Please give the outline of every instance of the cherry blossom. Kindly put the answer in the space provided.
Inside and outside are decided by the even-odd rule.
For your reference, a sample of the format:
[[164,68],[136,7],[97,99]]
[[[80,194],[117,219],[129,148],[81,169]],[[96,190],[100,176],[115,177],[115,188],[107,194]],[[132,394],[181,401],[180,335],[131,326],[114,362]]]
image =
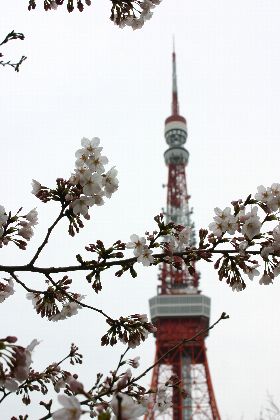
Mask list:
[[273,273],[274,277],[277,277],[280,273],[280,263],[274,268]]
[[232,291],[234,291],[239,292],[243,290],[242,284],[240,282],[236,282],[231,285]]
[[96,153],[100,153],[101,152],[103,148],[101,147],[99,147],[100,141],[101,140],[97,137],[94,137],[90,140],[84,137],[83,137],[81,141],[81,144],[86,151],[87,151],[89,155],[92,155]]
[[242,234],[243,234],[251,240],[257,235],[260,233],[261,225],[260,219],[258,215],[257,214],[258,210],[258,206],[254,206],[251,211],[246,214],[245,213],[242,217],[246,220],[245,221],[242,228]]
[[0,226],[1,226],[7,221],[8,217],[6,214],[5,208],[1,205],[0,206]]
[[5,388],[9,391],[11,392],[15,392],[18,388],[19,384],[13,379],[11,378],[7,378],[5,379],[0,379],[0,386]]
[[126,387],[127,384],[130,380],[132,376],[132,374],[131,369],[127,369],[127,370],[123,375],[119,381],[118,381],[116,386],[117,390],[121,390]]
[[40,183],[37,181],[33,179],[32,182],[32,192],[31,190],[32,194],[34,194],[36,197],[37,195],[40,191],[42,187]]
[[140,366],[139,359],[140,361],[140,357],[138,356],[133,359],[131,359],[130,358],[129,363],[133,368],[138,368]]
[[90,155],[88,159],[87,164],[89,168],[92,172],[96,172],[99,174],[101,174],[105,172],[105,168],[104,165],[108,163],[108,160],[106,156],[103,156],[99,153],[95,153],[94,155]]
[[258,192],[255,195],[255,199],[262,202],[267,203],[268,201],[271,197],[271,192],[270,188],[266,188],[262,185],[261,185],[257,187]]
[[1,303],[10,296],[14,294],[14,283],[12,279],[12,278],[8,279],[3,279],[7,281],[7,283],[5,284],[1,282],[0,283],[0,303]]
[[79,400],[74,396],[69,397],[65,395],[61,394],[63,395],[58,395],[58,400],[60,404],[64,407],[56,411],[52,414],[52,418],[55,420],[78,420],[82,414],[81,406]]
[[190,244],[189,243],[190,238],[191,234],[191,230],[192,231],[190,227],[186,227],[180,231],[178,237],[179,245],[181,246]]
[[125,26],[129,26],[134,30],[142,28],[145,22],[151,18],[153,14],[151,10],[157,5],[160,4],[160,0],[145,0],[137,4],[141,9],[136,11],[140,14],[137,17],[135,13],[136,9],[134,11],[131,4],[131,10],[127,9],[126,10],[127,15],[123,15],[120,17],[118,13],[113,15],[111,18],[120,28],[124,28]]
[[[79,309],[82,308],[80,307],[82,306],[75,302],[69,302],[64,305],[63,304],[62,310],[55,315],[50,318],[50,320],[54,321],[65,320],[65,319],[77,314]],[[81,300],[84,297],[80,297]]]
[[29,223],[24,221],[22,221],[18,224],[20,224],[21,228],[18,229],[18,235],[29,241],[33,235],[33,223]]
[[[141,416],[145,414],[147,412],[147,408],[141,404],[139,404],[131,397],[126,394],[118,393],[118,394],[114,396],[110,404],[110,405],[115,415],[114,419],[120,418],[123,420],[132,420],[137,419]],[[120,413],[119,410],[119,398],[120,400]]]
[[28,377],[30,366],[32,362],[31,356],[34,349],[39,343],[39,341],[35,339],[25,348],[21,347],[18,346],[14,347],[14,361],[15,359],[14,365],[12,371],[12,375],[17,381],[21,382],[27,379]]
[[36,209],[37,208],[35,208],[30,211],[30,212],[25,215],[25,219],[30,222],[30,225],[33,226],[37,224],[38,224],[38,213]]
[[259,281],[259,284],[262,285],[268,285],[272,283],[273,283],[273,281],[271,277],[272,276],[270,276],[265,272]]
[[154,260],[153,255],[152,257],[152,252],[148,247],[146,244],[143,248],[142,253],[138,256],[137,261],[142,263],[144,267],[145,266],[148,266],[152,264],[153,264]]
[[248,276],[250,280],[253,280],[254,277],[260,275],[260,272],[256,269],[259,265],[257,264],[251,267],[247,267],[246,271],[245,271]]
[[114,193],[118,188],[118,182],[119,184],[117,177],[118,172],[115,167],[113,167],[105,174],[103,174],[102,181],[102,183],[105,189],[105,193],[106,197],[110,198],[113,192]]
[[223,233],[227,232],[230,234],[234,234],[238,226],[237,221],[235,216],[231,214],[231,208],[227,207],[223,210],[219,209],[221,208],[215,207],[214,211],[216,215],[214,218],[214,222],[209,225],[209,229],[213,232],[215,236],[220,237]]
[[134,234],[130,236],[131,242],[129,242],[126,244],[126,248],[130,249],[134,249],[134,255],[138,257],[139,256],[141,255],[144,249],[144,247],[146,243],[146,239],[143,237],[139,237],[138,235]]
[[92,197],[80,196],[80,198],[74,201],[71,206],[73,209],[73,213],[77,215],[80,214],[84,215],[85,217],[88,213],[88,208],[94,205],[94,200]]
[[100,174],[95,173],[93,174],[90,173],[86,176],[85,181],[83,187],[83,192],[85,195],[86,196],[92,196],[95,194],[99,194],[101,191],[101,185],[102,179]]

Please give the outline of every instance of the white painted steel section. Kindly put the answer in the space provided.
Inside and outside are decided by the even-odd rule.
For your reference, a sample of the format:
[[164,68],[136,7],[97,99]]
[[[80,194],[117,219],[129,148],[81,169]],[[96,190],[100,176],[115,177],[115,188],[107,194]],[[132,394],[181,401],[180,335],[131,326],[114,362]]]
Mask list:
[[165,131],[164,129],[165,134],[169,131],[175,129],[179,129],[185,131],[186,135],[187,133],[187,126],[184,122],[180,121],[172,121],[165,124]]
[[203,295],[187,295],[183,296],[173,295],[159,295],[150,299],[149,301],[151,317],[153,319],[160,317],[173,317],[196,316],[202,316],[210,318],[210,312],[211,302],[209,298]]

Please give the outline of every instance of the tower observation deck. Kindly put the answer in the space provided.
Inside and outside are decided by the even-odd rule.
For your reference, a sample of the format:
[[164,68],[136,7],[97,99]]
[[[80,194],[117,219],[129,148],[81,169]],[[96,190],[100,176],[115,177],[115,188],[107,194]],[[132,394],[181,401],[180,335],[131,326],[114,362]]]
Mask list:
[[[184,338],[190,338],[202,330],[206,329],[209,325],[211,303],[210,298],[202,294],[199,289],[199,275],[194,266],[194,274],[190,274],[186,265],[182,262],[182,269],[178,270],[167,264],[163,263],[160,268],[158,289],[157,294],[149,300],[152,321],[157,326],[155,362],[161,358],[161,362],[154,367],[153,371],[151,388],[155,389],[164,384],[171,375],[176,375],[181,386],[186,392],[186,396],[178,390],[171,388],[172,408],[163,413],[152,410],[146,415],[146,419],[201,420],[221,420],[216,402],[207,359],[205,343],[206,334],[198,336],[196,341],[185,343],[168,355],[164,356],[173,346]],[[165,121],[164,135],[168,147],[164,154],[164,159],[168,169],[167,200],[165,213],[166,221],[190,228],[191,232],[189,246],[195,246],[195,236],[194,225],[191,219],[192,211],[189,207],[189,196],[187,187],[186,170],[189,159],[189,153],[185,146],[188,135],[186,119],[179,112],[179,108],[175,49],[173,47],[172,60],[172,101],[171,114]]]

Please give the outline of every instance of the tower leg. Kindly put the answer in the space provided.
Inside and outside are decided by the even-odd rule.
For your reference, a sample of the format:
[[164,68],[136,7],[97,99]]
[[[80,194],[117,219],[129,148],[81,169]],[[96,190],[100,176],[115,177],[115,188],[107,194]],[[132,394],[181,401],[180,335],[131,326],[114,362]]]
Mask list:
[[[204,340],[202,342],[178,348],[173,354],[169,355],[156,366],[153,371],[151,388],[155,390],[166,382],[171,375],[176,375],[180,383],[179,388],[169,389],[172,394],[172,408],[163,413],[150,409],[148,414],[144,418],[148,420],[160,419],[165,420],[221,420],[216,402],[208,364]],[[167,351],[167,347],[161,350],[157,345],[156,361]],[[182,388],[186,392],[186,396],[181,392]]]

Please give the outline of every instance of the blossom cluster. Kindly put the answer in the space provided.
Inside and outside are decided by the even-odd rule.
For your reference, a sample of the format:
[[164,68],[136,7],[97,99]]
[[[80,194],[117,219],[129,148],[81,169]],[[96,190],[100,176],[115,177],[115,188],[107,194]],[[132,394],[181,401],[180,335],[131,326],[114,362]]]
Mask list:
[[[162,246],[168,253],[179,252],[181,251],[189,245],[191,234],[191,228],[189,227],[182,228],[181,226],[178,226],[179,232],[175,229],[172,230],[170,234],[165,236]],[[154,263],[154,258],[152,254],[153,252],[151,248],[147,243],[145,237],[140,237],[133,233],[130,237],[130,242],[126,243],[126,249],[133,249],[134,256],[137,257],[137,262],[141,263],[145,266],[149,266]],[[151,239],[151,235],[148,235],[148,239]],[[154,238],[152,235],[152,241]]]
[[232,209],[230,207],[226,207],[223,211],[219,208],[214,209],[216,215],[214,218],[214,222],[209,225],[209,229],[212,231],[215,236],[220,237],[225,233],[229,233],[230,235],[234,235],[238,229],[247,239],[251,240],[260,233],[261,226],[260,218],[258,215],[258,207],[254,206],[249,212],[245,213],[245,210],[243,209],[236,215],[231,213]]
[[101,345],[110,345],[112,346],[116,344],[118,340],[124,344],[127,344],[129,348],[134,348],[140,345],[144,341],[145,341],[150,333],[156,333],[156,328],[153,324],[149,322],[146,314],[134,314],[127,317],[122,317],[118,320],[107,320],[107,323],[111,326],[107,332],[101,339]]
[[9,336],[3,339],[0,339],[1,358],[0,363],[0,387],[3,387],[12,392],[16,391],[21,383],[27,379],[29,374],[30,368],[32,361],[31,357],[34,349],[39,343],[36,339],[31,342],[26,348],[16,345],[17,338],[15,337]]
[[69,286],[73,281],[67,277],[69,276],[65,276],[54,285],[55,286],[51,286],[44,292],[28,292],[26,298],[32,301],[33,306],[37,313],[41,315],[41,317],[47,317],[51,321],[57,321],[64,320],[78,313],[78,309],[81,309],[81,305],[79,303],[85,296],[78,293],[73,293],[68,290]]
[[[270,187],[259,186],[253,199],[250,195],[244,203],[242,200],[232,202],[234,208],[226,207],[223,211],[219,208],[215,208],[214,222],[208,226],[212,232],[208,238],[215,248],[220,243],[231,243],[237,253],[237,257],[230,257],[227,253],[215,263],[215,268],[219,269],[219,275],[220,279],[227,278],[227,281],[236,292],[244,289],[245,285],[239,274],[238,267],[252,280],[260,274],[258,261],[250,259],[250,253],[259,253],[265,264],[265,268],[259,280],[259,284],[264,285],[272,284],[274,278],[280,274],[280,219],[278,214],[280,207],[280,183],[273,183]],[[264,223],[275,221],[279,223],[273,229],[266,232],[262,232]],[[258,213],[260,208],[264,213],[263,220]],[[247,205],[251,206],[249,211],[245,210]],[[230,238],[226,234],[237,236]],[[257,246],[259,251],[255,250]]]
[[[77,150],[75,154],[76,158],[74,173],[73,172],[70,179],[66,181],[60,178],[57,179],[57,186],[56,190],[52,190],[42,185],[37,181],[33,179],[32,188],[32,193],[42,201],[46,202],[50,200],[60,201],[64,207],[68,207],[71,211],[67,216],[74,227],[78,232],[77,222],[79,227],[84,227],[79,217],[81,214],[84,218],[89,219],[88,209],[94,205],[100,206],[104,204],[104,197],[111,198],[112,194],[118,189],[117,169],[113,167],[105,173],[105,166],[108,162],[107,157],[101,154],[100,139],[96,137],[92,139],[83,138],[81,141],[82,148]],[[70,227],[69,233],[74,236],[73,226]]]
[[126,26],[130,27],[134,30],[142,28],[145,22],[151,18],[153,14],[152,10],[155,6],[160,4],[161,0],[145,0],[141,1],[136,0],[128,2],[123,7],[117,2],[112,8],[111,20],[117,25],[121,28],[123,28]]
[[[59,6],[63,5],[64,1],[65,0],[44,0],[44,9],[45,11],[52,10],[56,10],[58,6]],[[81,12],[84,10],[84,3],[90,7],[91,3],[91,0],[84,0],[84,2],[81,0],[76,0],[76,5],[77,9]],[[67,0],[67,10],[70,14],[74,9],[74,4],[73,0]],[[35,9],[36,7],[36,0],[29,0],[28,5],[28,10],[30,11]]]
[[[21,249],[26,249],[27,241],[29,241],[33,235],[33,231],[34,227],[38,222],[38,214],[36,209],[33,209],[24,215],[20,215],[21,208],[13,217],[10,212],[8,215],[4,207],[0,204],[0,247],[6,245],[10,242],[14,243]],[[20,239],[23,238],[24,240]]]

